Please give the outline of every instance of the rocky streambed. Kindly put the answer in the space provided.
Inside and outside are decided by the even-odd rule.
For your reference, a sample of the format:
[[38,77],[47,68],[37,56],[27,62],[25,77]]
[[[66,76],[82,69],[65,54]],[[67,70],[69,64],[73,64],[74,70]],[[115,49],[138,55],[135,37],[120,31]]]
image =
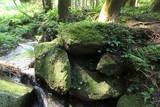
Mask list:
[[160,45],[150,43],[150,37],[151,31],[144,29],[132,29],[124,27],[120,25],[112,24],[91,23],[87,22],[85,23],[78,23],[65,26],[53,41],[40,43],[33,45],[33,42],[29,42],[19,45],[19,47],[8,55],[0,58],[1,75],[0,84],[0,104],[3,107],[20,107],[90,107],[145,107],[151,104],[145,102],[144,97],[141,93],[146,89],[142,85],[151,81],[147,77],[150,73],[159,70],[158,64],[159,66],[158,58],[160,54]]

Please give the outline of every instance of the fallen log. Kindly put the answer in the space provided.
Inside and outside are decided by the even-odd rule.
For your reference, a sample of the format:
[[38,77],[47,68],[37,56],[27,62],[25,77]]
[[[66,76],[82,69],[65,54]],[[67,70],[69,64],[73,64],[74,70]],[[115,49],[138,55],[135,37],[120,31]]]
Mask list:
[[21,69],[14,66],[10,64],[0,62],[0,75],[4,76],[2,75],[9,76],[14,76],[12,75],[20,77],[22,75],[20,71],[21,71]]

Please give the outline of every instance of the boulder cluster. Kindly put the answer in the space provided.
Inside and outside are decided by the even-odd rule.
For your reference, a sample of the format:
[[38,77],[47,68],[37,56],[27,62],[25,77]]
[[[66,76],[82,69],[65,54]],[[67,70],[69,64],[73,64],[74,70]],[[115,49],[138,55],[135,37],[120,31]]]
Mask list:
[[[160,45],[146,45],[149,40],[149,36],[145,32],[145,30],[131,29],[123,27],[119,25],[112,24],[92,23],[84,22],[82,23],[71,24],[62,28],[56,39],[50,42],[46,42],[40,43],[36,46],[35,51],[35,55],[36,59],[35,64],[35,68],[37,76],[38,76],[46,82],[50,89],[59,94],[63,95],[67,93],[81,99],[86,101],[101,100],[111,98],[117,98],[125,94],[132,93],[138,93],[141,91],[134,92],[135,90],[133,84],[136,80],[138,85],[142,83],[141,79],[145,78],[142,72],[145,72],[145,70],[151,71],[150,67],[151,57],[157,58],[160,52],[155,50],[159,49]],[[122,99],[130,100],[128,98],[132,97],[132,95],[130,96],[125,95],[119,100],[118,107],[128,107],[121,104],[123,103]],[[137,101],[135,97],[139,95],[133,95],[133,103]],[[141,88],[137,85],[136,89]],[[145,47],[138,47],[142,45]],[[142,101],[142,105],[144,105],[143,100]]]

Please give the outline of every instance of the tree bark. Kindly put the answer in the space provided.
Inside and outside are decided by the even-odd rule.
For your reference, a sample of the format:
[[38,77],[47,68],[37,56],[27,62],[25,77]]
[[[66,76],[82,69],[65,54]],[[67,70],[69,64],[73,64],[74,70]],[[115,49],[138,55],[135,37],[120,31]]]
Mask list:
[[160,0],[154,0],[152,10],[155,11],[160,11]]
[[42,0],[43,6],[43,10],[44,8],[45,12],[49,12],[47,11],[52,10],[53,7],[51,6],[53,6],[52,1],[53,0]]
[[136,1],[137,0],[129,0],[129,2],[128,3],[130,7],[135,7]]
[[69,13],[69,8],[71,5],[71,0],[59,0],[58,3],[58,9],[59,21],[66,21]]
[[99,5],[99,0],[96,0],[95,8],[96,7],[100,6]]
[[101,22],[106,22],[111,20],[114,21],[115,17],[120,13],[121,7],[125,4],[123,3],[127,1],[125,0],[106,0],[101,10],[98,21]]

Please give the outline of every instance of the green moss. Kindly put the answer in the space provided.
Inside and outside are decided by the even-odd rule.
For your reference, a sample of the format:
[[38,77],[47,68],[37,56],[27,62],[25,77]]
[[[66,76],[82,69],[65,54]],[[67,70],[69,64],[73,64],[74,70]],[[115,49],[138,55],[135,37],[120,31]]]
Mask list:
[[66,49],[67,49],[72,53],[76,52],[76,51],[80,53],[85,52],[83,53],[90,51],[90,54],[94,54],[93,53],[102,51],[117,54],[117,51],[120,55],[121,54],[127,51],[128,51],[129,48],[135,45],[139,45],[144,43],[150,38],[146,38],[147,36],[144,32],[143,30],[138,30],[130,29],[118,24],[114,24],[98,23],[88,22],[84,21],[86,22],[71,23],[73,24],[64,25],[60,30],[60,34],[58,36],[62,41]]
[[43,78],[44,78],[47,83],[50,87],[52,89],[62,94],[66,93],[69,89],[70,85],[70,65],[67,53],[63,50],[62,49],[57,47],[52,44],[52,45],[47,43],[43,43],[36,47],[39,47],[35,49],[35,54],[39,56],[39,55],[42,57],[38,57],[35,64],[35,68],[37,72]]
[[26,58],[34,58],[34,54],[33,50],[29,50],[21,54],[14,57],[13,59],[17,59]]
[[72,73],[72,94],[73,94],[83,99],[88,100],[98,100],[108,98],[116,97],[120,95],[123,89],[122,89],[120,81],[119,82],[113,79],[107,78],[102,76],[97,73],[93,72],[90,72],[82,68],[77,65],[74,69]]
[[32,88],[31,87],[27,87],[27,86],[21,84],[15,83],[8,81],[4,80],[0,80],[0,84],[1,88],[0,86],[0,92],[3,92],[18,96],[22,96],[32,91]]
[[23,104],[24,106],[26,99],[27,101],[27,96],[18,97],[10,94],[5,93],[1,93],[0,91],[0,106],[3,107],[14,107],[12,106],[17,107],[23,107]]
[[139,95],[125,95],[121,97],[118,102],[117,107],[148,107],[144,104],[143,100],[143,97]]
[[121,72],[121,65],[122,64],[118,63],[117,59],[118,60],[117,58],[116,61],[114,57],[116,56],[107,55],[103,55],[105,56],[102,56],[99,62],[98,62],[96,70],[98,70],[102,73],[108,76],[114,75],[118,73],[119,72]]
[[[95,30],[94,25],[94,23],[75,23],[77,24],[73,24],[67,25],[67,26],[61,34],[62,38],[64,37],[64,39],[67,43],[68,44],[82,44],[80,45],[93,44],[91,43],[95,44],[99,44],[97,45],[102,44],[103,46],[103,40],[104,38],[100,35],[98,31]],[[92,25],[93,27],[91,27]]]
[[47,53],[50,49],[56,45],[57,45],[57,48],[60,43],[58,42],[61,42],[57,39],[56,39],[50,42],[44,42],[36,45],[35,48],[35,52],[34,50],[35,56],[36,58],[43,57],[43,55]]

